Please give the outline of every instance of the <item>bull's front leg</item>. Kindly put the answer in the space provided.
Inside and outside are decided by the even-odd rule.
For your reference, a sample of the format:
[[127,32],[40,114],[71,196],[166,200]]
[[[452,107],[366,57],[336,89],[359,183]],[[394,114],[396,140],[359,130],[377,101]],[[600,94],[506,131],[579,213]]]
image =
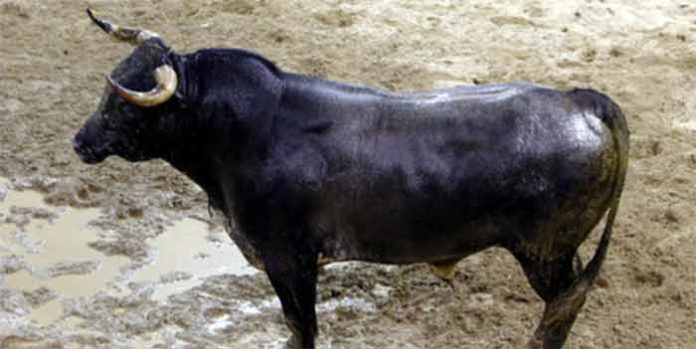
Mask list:
[[292,336],[288,342],[288,347],[294,349],[313,349],[317,330],[317,322],[315,310],[317,274],[317,251],[305,242],[295,241],[285,241],[281,243],[273,243],[276,247],[265,251],[263,258],[266,272],[275,291],[281,302],[285,318],[289,327],[292,332]]

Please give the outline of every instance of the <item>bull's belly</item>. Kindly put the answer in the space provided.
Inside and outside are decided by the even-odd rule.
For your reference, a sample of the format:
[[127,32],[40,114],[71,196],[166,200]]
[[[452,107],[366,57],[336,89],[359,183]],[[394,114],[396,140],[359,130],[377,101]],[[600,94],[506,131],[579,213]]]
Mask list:
[[[440,244],[434,244],[430,246],[424,245],[427,251],[415,248],[404,248],[404,246],[399,246],[392,249],[386,249],[376,246],[366,246],[357,250],[350,244],[342,245],[339,243],[333,246],[322,249],[318,259],[320,265],[343,261],[360,261],[389,264],[434,263],[451,260],[459,260],[490,247],[497,245],[495,244],[479,244],[453,250],[444,250],[448,247]],[[441,251],[436,249],[441,247]]]
[[[512,190],[498,193],[490,192],[490,202],[480,197],[476,200],[465,198],[434,204],[430,202],[421,206],[413,204],[394,204],[390,206],[380,206],[369,200],[352,204],[338,202],[342,209],[330,208],[317,221],[318,236],[320,236],[322,257],[325,262],[355,260],[395,264],[420,263],[431,263],[459,259],[493,246],[509,247],[517,243],[531,244],[544,249],[546,243],[575,245],[584,240],[605,213],[610,201],[612,178],[598,176],[591,180],[587,179],[570,183],[568,192],[561,191],[543,192],[530,196]],[[402,203],[408,200],[396,195],[382,202]]]
[[497,246],[506,247],[522,242],[527,242],[542,248],[543,241],[559,241],[565,239],[572,245],[584,240],[603,215],[609,200],[608,193],[589,201],[581,199],[574,200],[555,206],[553,210],[543,212],[531,210],[512,215],[488,215],[466,221],[427,224],[420,226],[407,223],[392,223],[389,227],[382,224],[359,226],[345,224],[323,233],[321,248],[320,264],[353,260],[392,264],[429,263],[458,260],[488,248]]
[[446,226],[426,228],[409,227],[397,224],[391,227],[386,227],[380,224],[373,227],[358,227],[347,225],[342,226],[325,235],[322,240],[320,263],[324,264],[336,261],[346,261],[353,260],[392,264],[429,263],[455,259],[460,259],[489,247],[500,245],[502,232],[498,227],[481,223],[461,224],[457,229]]

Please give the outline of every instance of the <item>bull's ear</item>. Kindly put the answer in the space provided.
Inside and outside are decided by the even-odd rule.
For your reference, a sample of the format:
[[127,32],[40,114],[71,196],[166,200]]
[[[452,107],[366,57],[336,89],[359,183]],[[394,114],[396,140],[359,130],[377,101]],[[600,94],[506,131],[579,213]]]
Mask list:
[[104,20],[99,17],[95,16],[91,9],[87,8],[86,11],[91,20],[100,28],[105,32],[109,34],[115,39],[137,45],[155,38],[160,39],[163,45],[165,43],[161,40],[159,34],[151,31],[139,29],[124,27],[119,26]]

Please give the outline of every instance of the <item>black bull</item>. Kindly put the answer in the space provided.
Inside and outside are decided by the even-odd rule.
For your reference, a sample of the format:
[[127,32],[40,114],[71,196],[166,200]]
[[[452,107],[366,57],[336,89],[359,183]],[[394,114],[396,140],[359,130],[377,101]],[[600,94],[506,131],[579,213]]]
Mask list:
[[[115,82],[106,90],[99,107],[73,139],[75,150],[85,162],[96,163],[114,154],[133,162],[161,157],[196,182],[209,196],[210,204],[238,228],[228,231],[249,261],[266,272],[276,292],[293,335],[290,344],[298,348],[313,348],[317,330],[315,309],[317,265],[334,261],[355,260],[397,264],[430,263],[439,276],[448,279],[456,262],[471,254],[496,245],[510,251],[522,266],[533,288],[546,303],[545,313],[530,343],[530,347],[561,348],[606,254],[627,167],[628,129],[620,109],[610,99],[592,90],[560,91],[524,83],[461,87],[408,94],[396,94],[283,72],[263,57],[236,49],[206,49],[182,56],[170,50],[160,38],[147,36],[111,75]],[[172,68],[178,79],[176,90],[155,105],[142,106],[121,89],[150,90],[156,85],[151,73],[162,64]],[[608,210],[606,225],[595,255],[583,269],[576,250]]]

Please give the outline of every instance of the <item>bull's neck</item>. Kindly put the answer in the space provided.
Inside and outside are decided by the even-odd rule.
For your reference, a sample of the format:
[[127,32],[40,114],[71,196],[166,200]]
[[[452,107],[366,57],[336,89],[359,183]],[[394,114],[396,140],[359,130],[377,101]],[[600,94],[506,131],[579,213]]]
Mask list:
[[209,196],[211,204],[224,210],[225,206],[222,182],[229,182],[243,162],[258,162],[269,145],[274,106],[280,99],[283,84],[273,66],[253,55],[234,50],[201,51],[187,56],[177,56],[172,59],[179,78],[179,87],[177,91],[178,105],[173,112],[172,128],[168,149],[162,153],[162,158],[197,183]]

